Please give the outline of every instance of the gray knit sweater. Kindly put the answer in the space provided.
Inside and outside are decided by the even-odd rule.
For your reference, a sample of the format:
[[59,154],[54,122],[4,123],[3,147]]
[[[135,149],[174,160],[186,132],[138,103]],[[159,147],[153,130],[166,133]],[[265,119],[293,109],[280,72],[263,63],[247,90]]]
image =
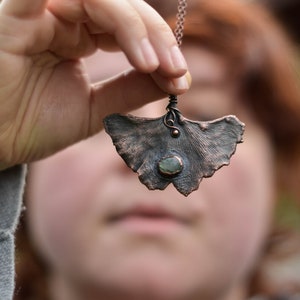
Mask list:
[[17,166],[0,172],[0,300],[10,300],[13,298],[14,284],[14,278],[15,274],[14,267],[14,234],[18,221],[21,209],[26,167],[24,166]]

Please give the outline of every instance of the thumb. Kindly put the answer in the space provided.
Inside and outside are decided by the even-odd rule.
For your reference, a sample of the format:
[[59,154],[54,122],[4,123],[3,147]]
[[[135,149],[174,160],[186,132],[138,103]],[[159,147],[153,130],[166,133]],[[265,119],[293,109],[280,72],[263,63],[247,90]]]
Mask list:
[[139,72],[134,69],[132,69],[116,76],[108,80],[94,84],[91,95],[91,101],[90,126],[89,135],[93,135],[103,128],[102,120],[106,116],[112,113],[124,113],[138,108],[148,103],[164,98],[169,94],[182,94],[188,89],[191,83],[191,78],[189,73],[187,72],[185,76],[188,83],[188,87],[183,89],[181,88],[176,88],[173,81],[165,79],[164,82],[165,91],[160,88],[163,84],[158,84],[154,81],[153,76]]

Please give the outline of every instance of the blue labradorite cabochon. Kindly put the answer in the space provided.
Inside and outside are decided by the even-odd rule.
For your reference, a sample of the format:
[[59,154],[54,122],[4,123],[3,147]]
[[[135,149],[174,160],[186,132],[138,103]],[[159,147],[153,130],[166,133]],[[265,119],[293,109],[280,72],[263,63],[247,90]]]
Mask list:
[[164,176],[171,177],[175,176],[181,172],[183,168],[183,164],[181,159],[177,156],[168,156],[170,157],[165,157],[161,159],[158,163],[158,169],[160,174]]

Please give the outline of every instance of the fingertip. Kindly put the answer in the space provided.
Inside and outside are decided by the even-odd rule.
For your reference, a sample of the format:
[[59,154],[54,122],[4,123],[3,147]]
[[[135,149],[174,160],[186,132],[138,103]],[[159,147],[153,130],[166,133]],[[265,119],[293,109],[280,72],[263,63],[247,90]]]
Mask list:
[[179,77],[173,78],[169,78],[162,76],[159,72],[155,72],[151,74],[152,77],[155,82],[161,90],[169,94],[174,94],[178,95],[184,93],[190,88],[192,80],[190,73],[187,71],[184,75]]
[[187,79],[189,86],[190,87],[192,83],[192,77],[189,71],[187,71],[185,75]]
[[172,69],[174,69],[174,72],[176,72],[180,74],[184,74],[187,70],[187,64],[185,59],[181,51],[177,45],[175,45],[171,47],[170,52],[170,63],[169,63]]
[[181,51],[177,45],[172,45],[169,49],[167,48],[166,47],[164,51],[159,51],[159,54],[160,64],[157,70],[160,74],[162,76],[167,78],[174,77],[178,78],[185,75],[188,69],[188,67],[185,59]]
[[191,76],[189,72],[188,71],[185,75],[177,78],[175,78],[171,80],[171,84],[176,91],[176,94],[181,94],[185,92],[190,88],[192,79],[191,80]]

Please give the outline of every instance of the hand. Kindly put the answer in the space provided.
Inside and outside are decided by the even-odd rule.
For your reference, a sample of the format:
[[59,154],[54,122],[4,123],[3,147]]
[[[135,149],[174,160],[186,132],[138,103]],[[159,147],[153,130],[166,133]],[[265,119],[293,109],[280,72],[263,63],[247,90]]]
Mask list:
[[[0,170],[13,165],[40,159],[91,135],[102,129],[102,117],[113,112],[122,112],[134,109],[148,102],[164,97],[166,93],[180,94],[186,91],[190,85],[187,79],[185,61],[177,47],[176,42],[171,30],[159,15],[143,1],[138,0],[2,0],[0,6]],[[80,59],[95,52],[99,48],[111,50],[117,48],[124,52],[135,69],[111,80],[91,85]]]

